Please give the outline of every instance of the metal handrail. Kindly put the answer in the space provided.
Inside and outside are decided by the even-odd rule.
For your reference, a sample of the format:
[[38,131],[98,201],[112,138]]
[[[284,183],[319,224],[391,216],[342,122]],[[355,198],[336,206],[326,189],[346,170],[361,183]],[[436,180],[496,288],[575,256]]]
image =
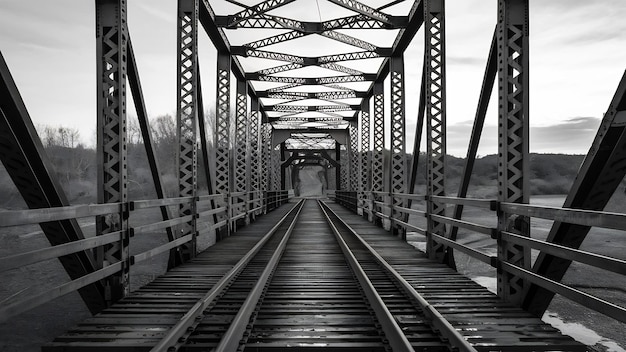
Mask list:
[[[387,219],[406,231],[413,231],[425,236],[430,240],[435,241],[487,264],[494,268],[501,268],[512,274],[520,276],[538,286],[571,299],[576,302],[623,322],[626,317],[626,308],[619,306],[537,274],[527,269],[508,262],[504,259],[436,233],[431,233],[406,221],[405,215],[427,216],[427,218],[472,232],[486,235],[495,242],[499,239],[514,244],[546,253],[570,261],[584,264],[621,275],[626,275],[626,260],[603,255],[589,251],[565,247],[545,240],[534,239],[506,231],[499,231],[495,226],[488,226],[448,216],[438,215],[394,205],[395,214],[387,215],[375,210],[392,208],[390,204],[384,200],[373,199],[373,195],[409,199],[421,198],[429,202],[428,197],[402,194],[392,194],[385,192],[361,192],[367,199],[359,199],[358,204],[363,204],[363,213],[369,213],[381,219]],[[429,200],[440,203],[469,206],[502,212],[508,215],[518,215],[592,227],[626,231],[626,214],[576,209],[501,202],[491,199],[481,199],[433,196]],[[374,209],[367,209],[370,203],[374,205]]]
[[[101,216],[120,213],[127,210],[129,215],[136,211],[167,206],[177,206],[194,202],[202,203],[214,200],[226,200],[226,196],[221,194],[193,197],[182,197],[131,201],[123,203],[91,204],[39,209],[0,211],[0,228],[30,225],[36,225],[43,222],[60,221],[70,219]],[[93,237],[10,255],[0,258],[0,272],[11,270],[64,256],[86,251],[90,251],[102,246],[122,241],[126,238],[183,224],[195,219],[205,219],[212,214],[225,214],[227,208],[225,204],[212,209],[198,212],[194,214],[176,217],[166,220],[139,225]],[[208,234],[215,230],[226,226],[228,219],[223,219],[197,232],[197,236],[189,234],[149,249],[120,261],[51,289],[22,293],[18,299],[0,308],[0,320],[5,320],[12,315],[20,313],[109,276],[119,271],[127,259],[129,267],[189,242],[194,241],[196,237]],[[255,211],[263,209],[263,196],[252,201],[261,205],[235,216],[234,219],[242,218]],[[275,198],[272,202],[275,208],[287,200],[287,192],[279,191],[274,194]],[[264,191],[253,191],[244,194],[262,196]],[[247,209],[248,200],[236,204]]]

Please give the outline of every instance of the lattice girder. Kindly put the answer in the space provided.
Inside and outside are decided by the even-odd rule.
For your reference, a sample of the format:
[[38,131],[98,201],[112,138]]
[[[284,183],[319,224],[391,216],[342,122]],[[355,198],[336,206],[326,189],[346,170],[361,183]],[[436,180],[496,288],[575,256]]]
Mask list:
[[[384,146],[385,142],[384,119],[384,88],[381,81],[374,84],[373,99],[374,99],[373,104],[374,109],[373,114],[373,149],[371,165],[371,188],[372,192],[384,192],[384,176],[383,172],[384,168]],[[382,196],[375,194],[372,198],[378,202],[383,200]]]
[[[215,137],[214,146],[215,144],[216,193],[226,196],[230,193],[231,189],[231,164],[230,160],[231,142],[230,102],[231,88],[231,58],[229,54],[224,52],[218,52],[217,64],[216,117]],[[225,219],[222,214],[220,220]],[[229,208],[227,214],[231,213]],[[222,203],[219,205],[226,205]]]
[[[247,192],[249,187],[248,178],[247,159],[249,155],[248,132],[248,109],[247,88],[245,81],[239,80],[237,82],[235,125],[235,139],[234,143],[235,147],[234,154],[234,178],[233,182],[234,192]],[[244,202],[248,199],[242,199]],[[247,204],[245,210],[247,213]]]
[[[406,133],[405,112],[405,94],[404,71],[404,60],[402,56],[391,57],[390,65],[391,83],[391,131],[390,135],[391,141],[391,151],[390,186],[391,192],[401,194],[406,193],[407,173],[405,146]],[[404,198],[391,196],[392,207],[406,207]],[[394,209],[392,215],[396,218],[400,218],[400,212]]]
[[[178,180],[180,197],[197,197],[197,142],[198,116],[197,107],[198,102],[197,89],[198,74],[197,53],[197,31],[199,4],[197,0],[178,0],[178,65],[177,88],[178,92],[177,101],[177,123],[179,148],[178,153]],[[176,231],[179,236],[193,235],[194,239],[180,247],[184,261],[195,257],[195,250],[196,223],[195,216],[190,221],[181,225],[180,231]],[[195,200],[182,204],[179,209],[180,216],[188,216],[196,214]]]
[[[425,32],[425,71],[426,79],[425,83],[426,91],[427,148],[428,178],[428,186],[427,193],[429,197],[436,196],[445,196],[445,166],[446,144],[446,94],[445,85],[446,81],[445,72],[445,12],[443,0],[427,0],[424,4]],[[442,262],[446,259],[447,248],[430,237],[427,244],[427,251],[430,258]],[[446,235],[445,224],[429,218],[427,228],[429,234]],[[435,202],[430,197],[427,206],[427,212],[432,215],[445,215],[445,208],[441,203]]]
[[[528,204],[529,199],[528,179],[524,176],[529,175],[528,77],[529,65],[528,53],[529,41],[528,0],[498,0],[498,26],[497,30],[498,50],[499,103],[498,180],[499,187],[498,200],[504,202]],[[512,303],[521,304],[527,284],[522,278],[503,271],[498,271],[498,295]],[[526,269],[530,268],[530,251],[521,246],[498,240],[498,258],[502,261],[508,262]],[[530,227],[528,217],[516,216],[498,212],[498,230],[514,232],[523,236],[529,236]]]
[[[125,0],[116,1],[96,1],[97,65],[98,107],[97,117],[98,203],[126,203],[128,199],[127,177],[126,91],[127,59],[127,43],[128,37],[126,21],[127,12]],[[118,300],[130,293],[129,278],[130,256],[128,245],[128,209],[119,208],[121,212],[95,218],[97,235],[121,231],[121,241],[96,249],[96,265],[105,266],[122,262],[122,270],[104,280],[106,301],[113,302]]]
[[359,136],[358,125],[358,121],[351,121],[349,125],[349,137],[350,141],[349,148],[349,168],[348,172],[349,176],[349,185],[347,190],[352,191],[358,191],[358,161],[359,163],[358,154],[358,140]]
[[370,125],[369,99],[366,99],[363,104],[360,121],[360,150],[359,173],[360,177],[359,182],[359,207],[363,212],[363,208],[370,205],[366,205],[366,193],[371,189],[370,180],[370,143],[371,134]]

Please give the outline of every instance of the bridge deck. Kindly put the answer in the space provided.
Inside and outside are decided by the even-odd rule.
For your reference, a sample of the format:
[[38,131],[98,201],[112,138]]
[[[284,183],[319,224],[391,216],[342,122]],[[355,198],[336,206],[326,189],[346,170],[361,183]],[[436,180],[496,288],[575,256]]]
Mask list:
[[[530,314],[503,302],[495,295],[466,277],[442,265],[430,261],[413,247],[338,205],[331,203],[331,208],[349,224],[372,246],[479,351],[586,351],[587,347],[576,342]],[[200,254],[194,260],[168,272],[101,313],[85,321],[44,347],[43,351],[77,351],[148,350],[158,342],[183,314],[233,266],[287,210],[287,205],[273,212],[261,217],[254,224],[243,229]],[[308,251],[288,249],[286,255],[307,257]],[[415,316],[395,315],[399,323],[415,320]],[[274,322],[278,326],[283,326],[298,319],[287,319],[284,323]],[[314,281],[320,275],[311,275],[297,279],[298,283],[310,276]],[[315,246],[327,246],[329,242],[325,240]],[[233,316],[233,312],[223,311],[224,316]],[[317,346],[310,345],[307,349],[311,351]],[[316,227],[316,231],[330,231]],[[331,280],[333,275],[329,275],[325,280]],[[345,274],[337,279],[345,280]]]

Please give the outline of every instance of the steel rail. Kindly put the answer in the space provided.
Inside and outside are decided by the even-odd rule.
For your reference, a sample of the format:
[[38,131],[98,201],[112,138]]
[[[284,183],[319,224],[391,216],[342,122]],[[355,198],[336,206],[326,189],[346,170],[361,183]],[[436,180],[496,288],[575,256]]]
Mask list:
[[179,320],[158,343],[150,350],[151,352],[164,351],[176,351],[181,347],[183,342],[181,339],[192,331],[194,327],[198,325],[201,320],[203,312],[230,284],[234,279],[246,266],[252,259],[269,240],[279,228],[296,209],[300,206],[303,201],[300,201],[270,229],[256,245],[243,257],[208,291],[206,295],[195,303]]
[[262,294],[267,289],[267,285],[279,262],[282,257],[288,241],[297,222],[305,200],[301,200],[298,204],[298,208],[296,214],[275,251],[266,266],[255,285],[244,302],[241,308],[231,323],[229,328],[213,351],[216,352],[225,352],[234,351],[238,349],[244,339],[244,334],[252,316],[260,300]]
[[[478,352],[454,327],[448,320],[407,282],[392,266],[369,245],[353,228],[342,219],[327,205],[323,202],[319,202],[323,205],[324,214],[332,214],[336,220],[362,244],[376,260],[382,268],[388,272],[400,285],[408,296],[418,302],[426,318],[430,320],[433,327],[439,331],[442,336],[446,338],[453,347],[463,352]],[[333,222],[329,221],[334,232],[338,231]]]
[[347,261],[358,280],[361,287],[382,328],[392,350],[396,352],[407,351],[414,351],[410,342],[383,301],[365,272],[341,235],[335,224],[331,219],[322,202],[318,200],[318,204],[325,216],[332,230]]

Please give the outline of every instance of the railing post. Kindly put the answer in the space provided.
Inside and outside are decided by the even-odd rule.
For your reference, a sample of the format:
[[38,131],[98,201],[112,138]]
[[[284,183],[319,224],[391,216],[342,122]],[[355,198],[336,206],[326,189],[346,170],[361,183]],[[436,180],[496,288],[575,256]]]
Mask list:
[[405,105],[404,60],[402,54],[390,58],[391,112],[391,146],[390,189],[391,197],[390,201],[391,211],[391,227],[392,231],[404,236],[404,232],[401,227],[395,225],[395,219],[405,220],[405,216],[401,216],[401,212],[395,209],[395,207],[404,207],[406,203],[404,198],[395,196],[395,194],[406,194],[407,175],[405,143],[405,131],[406,127],[405,120]]
[[431,234],[436,234],[442,236],[446,236],[445,224],[432,219],[431,215],[445,215],[445,205],[433,200],[433,196],[445,196],[446,115],[446,86],[445,43],[445,0],[426,0],[424,4],[425,38],[426,108],[427,130],[428,185],[427,194],[427,228],[428,234],[427,253],[430,258],[442,263],[447,261],[447,248],[433,239]]
[[230,127],[230,104],[231,74],[231,55],[227,52],[219,51],[217,58],[217,74],[216,78],[217,82],[216,95],[216,118],[215,139],[214,143],[216,156],[215,160],[216,166],[216,193],[221,194],[227,197],[224,205],[226,208],[225,214],[219,218],[220,222],[226,218],[227,222],[227,231],[230,231],[231,212],[230,203],[230,180],[231,176],[230,169],[230,152],[231,148]]
[[[498,0],[498,27],[497,31],[498,49],[499,103],[498,182],[499,186],[498,201],[503,202],[528,204],[529,199],[528,177],[529,173],[529,145],[528,103],[529,61],[528,55],[529,37],[529,27],[528,0]],[[522,278],[508,273],[498,267],[498,295],[512,303],[521,304],[527,284]],[[498,239],[498,257],[501,262],[505,261],[524,268],[530,268],[530,251],[526,248]],[[522,216],[514,216],[498,211],[498,230],[518,233],[524,236],[529,236],[529,218]]]
[[126,87],[127,65],[127,45],[128,37],[126,21],[126,0],[96,0],[97,69],[97,115],[98,203],[120,203],[120,212],[104,216],[100,216],[96,218],[97,235],[120,231],[120,241],[99,249],[96,256],[97,265],[105,266],[122,261],[122,268],[119,272],[104,280],[105,288],[105,298],[109,304],[126,296],[130,292],[129,281],[130,261],[128,243],[128,211],[126,207],[128,199],[127,180]]
[[180,237],[192,234],[194,240],[180,246],[183,262],[195,257],[196,245],[196,207],[197,185],[197,120],[198,115],[197,108],[198,99],[197,92],[197,42],[198,0],[178,0],[178,18],[177,89],[177,124],[179,148],[178,153],[178,180],[180,197],[192,197],[189,203],[181,204],[179,208],[179,216],[193,216],[192,220],[182,225],[179,233],[174,236]]
[[[384,88],[382,82],[375,82],[373,87],[374,107],[373,132],[373,149],[371,169],[372,177],[372,192],[384,192],[384,177],[383,173],[384,167],[384,144],[385,140],[384,127]],[[370,221],[382,224],[381,219],[378,219],[373,213]],[[377,194],[373,194],[373,201],[378,201],[382,198]],[[376,208],[375,203],[371,211],[374,212]]]

